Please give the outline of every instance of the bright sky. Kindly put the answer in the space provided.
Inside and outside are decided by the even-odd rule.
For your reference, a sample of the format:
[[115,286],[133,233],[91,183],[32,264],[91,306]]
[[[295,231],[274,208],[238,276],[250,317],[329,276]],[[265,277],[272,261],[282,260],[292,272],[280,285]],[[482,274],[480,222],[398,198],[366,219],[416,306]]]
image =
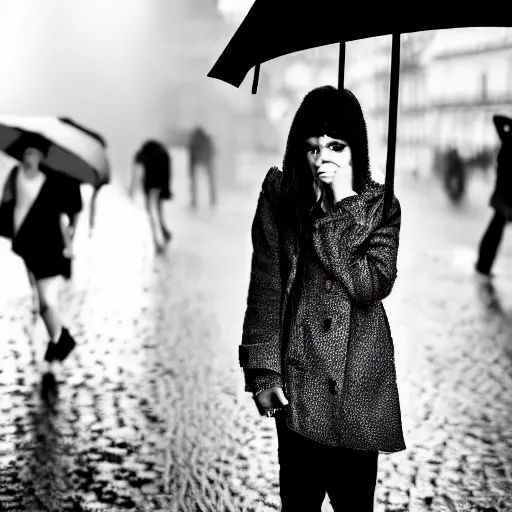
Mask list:
[[228,14],[232,14],[233,13],[237,14],[244,13],[248,12],[250,8],[254,2],[254,0],[219,0],[219,8]]

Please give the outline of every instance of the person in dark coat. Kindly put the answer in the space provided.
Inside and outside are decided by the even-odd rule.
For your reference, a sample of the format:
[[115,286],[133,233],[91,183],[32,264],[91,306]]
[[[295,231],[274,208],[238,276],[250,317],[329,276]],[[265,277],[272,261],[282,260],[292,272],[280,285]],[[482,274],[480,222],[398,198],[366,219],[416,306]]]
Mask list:
[[217,201],[216,192],[215,174],[214,163],[215,151],[212,139],[202,128],[198,127],[191,132],[189,143],[189,171],[191,191],[191,209],[197,210],[197,170],[198,166],[203,166],[207,174],[209,184],[210,200],[210,207],[215,207]]
[[490,200],[490,205],[494,210],[493,215],[480,243],[478,257],[475,267],[479,274],[487,278],[492,277],[491,271],[501,242],[506,224],[512,220],[512,119],[504,116],[494,115],[493,120],[502,144],[497,157],[497,176],[494,190]]
[[371,179],[366,125],[358,99],[349,91],[328,86],[315,89],[306,95],[291,125],[282,170],[272,167],[264,178],[252,226],[253,250],[249,288],[239,356],[245,377],[245,390],[252,393],[260,414],[276,417],[280,470],[280,492],[283,511],[319,511],[327,492],[335,511],[354,510],[361,512],[373,510],[379,452],[390,453],[405,450],[395,368],[393,341],[382,301],[390,294],[396,278],[401,214],[400,202],[394,197],[386,220],[382,222],[384,186]]
[[[164,250],[165,244],[171,240],[172,234],[165,223],[163,208],[163,201],[172,199],[171,184],[172,161],[168,151],[163,144],[155,140],[148,140],[142,146],[136,154],[134,158],[134,164],[139,164],[143,169],[143,174],[142,181],[145,198],[145,203],[151,227],[153,239],[157,253],[161,253]],[[135,180],[135,172],[134,172],[130,189],[130,195],[133,195]]]
[[459,204],[461,202],[464,195],[465,187],[465,174],[464,163],[456,147],[450,147],[446,154],[446,165],[444,177],[444,185],[449,197],[455,204]]
[[43,169],[42,162],[50,144],[44,139],[35,135],[27,138],[22,164],[13,168],[9,174],[5,183],[1,200],[2,236],[12,239],[12,250],[24,261],[34,295],[35,303],[50,337],[44,359],[49,363],[56,361],[64,361],[76,344],[68,329],[63,325],[58,306],[58,298],[59,276],[69,279],[71,275],[72,244],[75,221],[82,208],[80,192],[76,182],[70,178]]

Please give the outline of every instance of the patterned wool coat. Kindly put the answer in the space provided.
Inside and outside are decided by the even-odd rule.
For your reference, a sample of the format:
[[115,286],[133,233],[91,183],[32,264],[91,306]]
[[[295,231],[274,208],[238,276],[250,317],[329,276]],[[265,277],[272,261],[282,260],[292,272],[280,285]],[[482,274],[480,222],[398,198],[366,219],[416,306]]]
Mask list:
[[274,167],[268,171],[263,183],[252,228],[253,252],[250,283],[243,329],[242,343],[239,347],[240,363],[246,373],[246,391],[255,391],[255,373],[266,387],[280,385],[290,403],[286,410],[286,421],[290,429],[323,444],[384,453],[397,452],[405,449],[395,368],[393,340],[385,311],[381,301],[390,294],[397,274],[397,257],[401,219],[400,205],[395,196],[386,224],[381,225],[384,186],[372,181],[362,194],[346,198],[335,204],[334,208],[313,224],[311,256],[303,293],[289,329],[285,329],[285,316],[297,270],[293,233],[283,232],[279,218],[281,171]]

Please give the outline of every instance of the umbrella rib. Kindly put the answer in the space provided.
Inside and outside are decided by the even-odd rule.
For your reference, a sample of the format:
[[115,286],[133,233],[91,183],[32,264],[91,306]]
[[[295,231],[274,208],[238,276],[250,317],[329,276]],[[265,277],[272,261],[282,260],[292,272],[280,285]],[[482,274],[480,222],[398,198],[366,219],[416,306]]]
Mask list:
[[258,85],[260,68],[260,64],[259,63],[255,65],[254,71],[254,75],[252,89],[252,94],[256,94]]

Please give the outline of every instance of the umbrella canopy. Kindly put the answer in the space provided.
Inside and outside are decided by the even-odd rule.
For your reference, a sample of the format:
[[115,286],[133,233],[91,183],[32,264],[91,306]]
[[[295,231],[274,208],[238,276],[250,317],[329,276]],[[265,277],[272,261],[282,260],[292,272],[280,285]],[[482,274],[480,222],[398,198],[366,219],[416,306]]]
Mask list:
[[88,183],[97,188],[110,182],[110,168],[107,153],[107,144],[102,136],[77,123],[69,118],[48,116],[0,116],[0,150],[12,157],[21,161],[28,140],[35,135],[44,138],[49,144],[49,150],[41,165],[53,171],[65,174],[83,183]]
[[505,11],[505,4],[493,0],[485,4],[485,9],[454,8],[438,0],[432,0],[421,12],[411,13],[398,2],[390,3],[339,2],[338,0],[327,0],[316,6],[306,3],[302,6],[294,0],[256,0],[234,35],[207,76],[239,87],[250,69],[269,60],[295,52],[325,45],[391,34],[416,32],[428,30],[464,27],[501,27],[509,19]]
[[384,222],[390,207],[393,195],[395,163],[400,59],[400,34],[430,30],[475,26],[482,27],[500,27],[506,18],[503,5],[494,0],[483,9],[479,10],[462,8],[449,10],[444,2],[434,0],[418,15],[410,15],[398,2],[393,5],[384,3],[369,5],[362,2],[349,3],[327,0],[316,9],[304,4],[302,8],[293,0],[256,0],[245,18],[207,76],[221,80],[238,88],[250,69],[255,68],[252,93],[256,94],[260,64],[272,59],[295,52],[329,44],[340,43],[338,89],[342,89],[344,85],[345,43],[349,41],[392,34],[389,117],[384,206],[382,216]]

